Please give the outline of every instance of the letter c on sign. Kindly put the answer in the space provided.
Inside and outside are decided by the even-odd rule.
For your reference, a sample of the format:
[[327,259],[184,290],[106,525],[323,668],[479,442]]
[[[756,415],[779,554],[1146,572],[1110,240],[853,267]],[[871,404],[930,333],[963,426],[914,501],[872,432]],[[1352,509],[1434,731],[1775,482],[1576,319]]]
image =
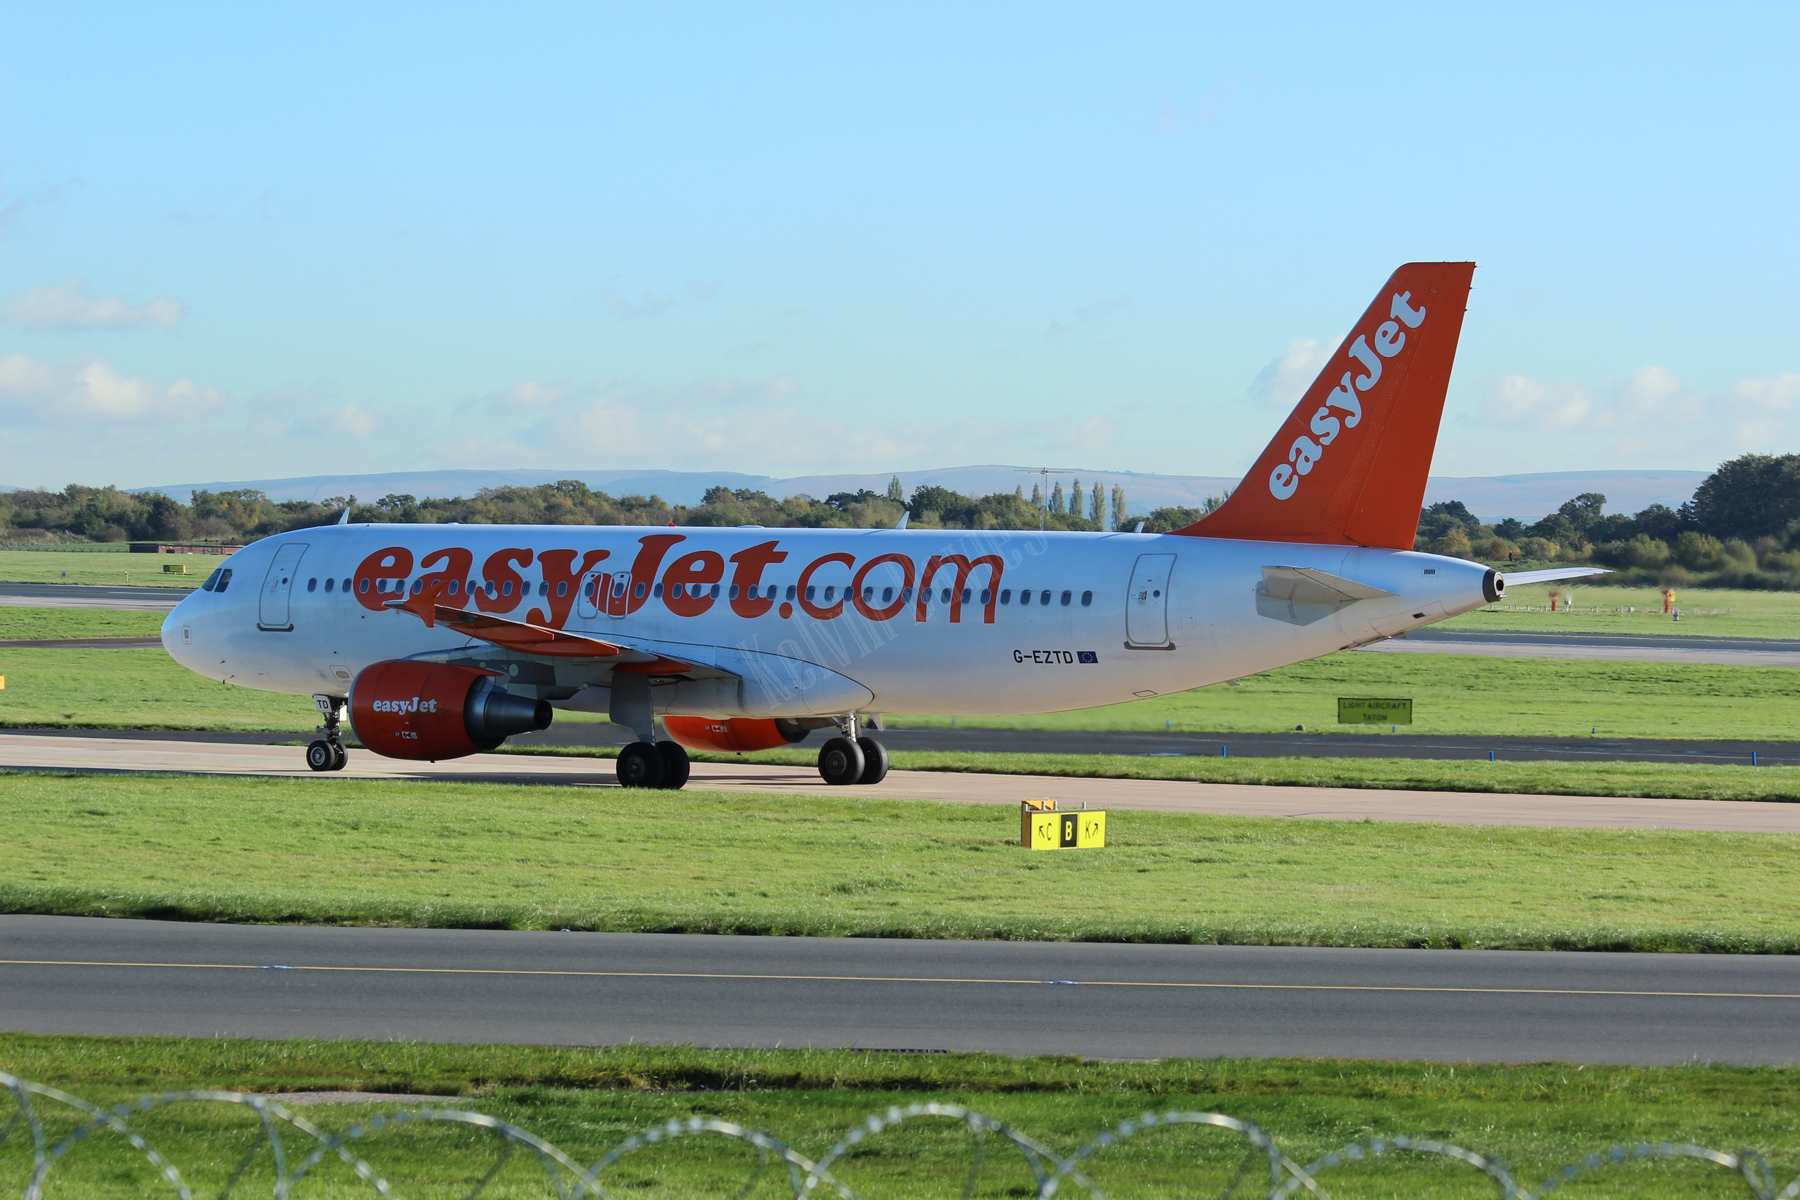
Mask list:
[[1276,466],[1272,471],[1269,482],[1270,492],[1276,500],[1287,500],[1297,491],[1298,478],[1290,465],[1283,463]]

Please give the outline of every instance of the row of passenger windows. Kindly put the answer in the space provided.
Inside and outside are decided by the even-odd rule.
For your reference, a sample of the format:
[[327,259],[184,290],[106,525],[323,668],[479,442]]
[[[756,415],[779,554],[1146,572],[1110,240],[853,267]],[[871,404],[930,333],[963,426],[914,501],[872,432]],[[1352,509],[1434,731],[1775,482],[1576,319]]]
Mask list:
[[[1024,589],[1017,592],[1018,605],[1047,607],[1055,603],[1068,607],[1075,601],[1073,590]],[[722,585],[673,584],[669,593],[672,598],[720,598]],[[361,579],[356,585],[356,591],[398,595],[407,592],[407,581]],[[499,584],[467,580],[467,595],[483,591],[490,597],[514,595],[514,583],[509,580]],[[754,586],[745,592],[746,599],[776,599],[780,585],[770,584],[764,593]],[[838,601],[840,589],[832,584],[823,588],[823,603],[830,604]],[[896,590],[890,586],[879,590],[881,606],[892,604]],[[463,594],[462,581],[452,579],[444,590],[451,597]],[[583,590],[588,600],[595,601],[599,581],[590,579]],[[865,604],[877,603],[875,586],[864,586],[862,599]],[[1014,589],[1001,589],[998,599],[1002,606],[1014,603]],[[936,596],[938,603],[951,604],[953,588],[942,588]],[[806,587],[806,601],[818,602],[821,589],[815,585]],[[623,598],[626,584],[622,578],[613,584],[612,598]],[[991,589],[981,589],[978,602],[985,607],[994,598]],[[1094,599],[1092,590],[1080,592],[1080,606],[1090,607]],[[901,603],[910,603],[915,593],[913,587],[900,588]],[[561,598],[568,596],[569,581],[556,583],[556,595]],[[323,581],[324,592],[331,593],[338,589],[338,580],[329,578]],[[963,588],[960,599],[964,605],[973,602],[974,589]],[[784,596],[790,602],[797,599],[798,587],[788,584]],[[740,598],[740,586],[731,584],[725,593],[734,601]],[[424,584],[423,578],[411,581],[410,594],[420,594]],[[538,582],[535,593],[541,597],[549,595],[549,583]],[[639,581],[634,590],[635,599],[645,599],[646,585]],[[307,580],[307,592],[317,592],[321,581],[317,577]],[[657,599],[664,596],[664,585],[658,582],[651,591]],[[340,587],[345,594],[350,593],[354,582],[346,577]],[[920,595],[920,601],[931,604],[934,592],[927,590]],[[523,595],[531,595],[531,585],[525,582],[520,589]],[[843,599],[850,600],[852,588],[841,588]]]

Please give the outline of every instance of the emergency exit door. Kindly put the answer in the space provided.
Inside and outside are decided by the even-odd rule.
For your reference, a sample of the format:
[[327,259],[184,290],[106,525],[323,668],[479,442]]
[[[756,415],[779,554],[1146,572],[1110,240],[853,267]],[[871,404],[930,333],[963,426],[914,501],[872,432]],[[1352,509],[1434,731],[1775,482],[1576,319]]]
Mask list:
[[1127,646],[1162,649],[1170,644],[1168,629],[1168,601],[1169,581],[1176,554],[1145,554],[1138,557],[1131,579],[1127,599]]

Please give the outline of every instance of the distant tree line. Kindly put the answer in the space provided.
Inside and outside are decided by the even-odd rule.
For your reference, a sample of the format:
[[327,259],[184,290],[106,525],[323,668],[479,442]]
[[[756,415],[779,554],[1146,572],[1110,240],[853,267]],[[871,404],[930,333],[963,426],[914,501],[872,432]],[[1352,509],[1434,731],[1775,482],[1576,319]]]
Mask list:
[[1078,477],[1066,493],[1058,480],[1047,498],[1036,484],[1028,500],[1022,489],[975,498],[933,485],[918,486],[908,499],[896,475],[884,491],[837,492],[820,500],[803,494],[778,499],[756,489],[710,488],[698,506],[673,505],[654,495],[615,497],[572,480],[537,486],[481,489],[474,497],[426,498],[394,493],[369,503],[350,496],[315,501],[273,501],[257,490],[195,491],[187,505],[160,493],[72,485],[59,491],[35,490],[0,493],[0,544],[144,541],[238,543],[281,532],[335,523],[348,508],[351,522],[390,523],[736,526],[839,528],[892,528],[905,515],[913,528],[1101,530],[1128,525],[1123,486],[1084,488]]
[[1609,566],[1618,573],[1603,582],[1627,584],[1696,584],[1758,588],[1800,587],[1800,455],[1746,455],[1722,464],[1678,510],[1656,503],[1632,515],[1605,513],[1606,496],[1599,493],[1582,493],[1530,525],[1512,517],[1492,524],[1481,523],[1461,501],[1441,501],[1423,509],[1414,548],[1496,564],[1576,562]]

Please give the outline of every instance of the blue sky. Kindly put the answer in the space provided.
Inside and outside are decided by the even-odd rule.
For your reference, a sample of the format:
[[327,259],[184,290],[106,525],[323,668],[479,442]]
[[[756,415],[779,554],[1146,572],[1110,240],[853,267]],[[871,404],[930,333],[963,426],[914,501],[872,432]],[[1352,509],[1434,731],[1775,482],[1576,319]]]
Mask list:
[[458,467],[728,469],[782,475],[1002,462],[1207,475],[1240,473],[1393,266],[1410,259],[1473,259],[1480,264],[1434,469],[1447,475],[1634,467],[1706,469],[1741,451],[1800,451],[1800,91],[1791,82],[1800,8],[1719,6],[682,5],[90,5],[0,3],[0,481],[17,485],[231,478]]

